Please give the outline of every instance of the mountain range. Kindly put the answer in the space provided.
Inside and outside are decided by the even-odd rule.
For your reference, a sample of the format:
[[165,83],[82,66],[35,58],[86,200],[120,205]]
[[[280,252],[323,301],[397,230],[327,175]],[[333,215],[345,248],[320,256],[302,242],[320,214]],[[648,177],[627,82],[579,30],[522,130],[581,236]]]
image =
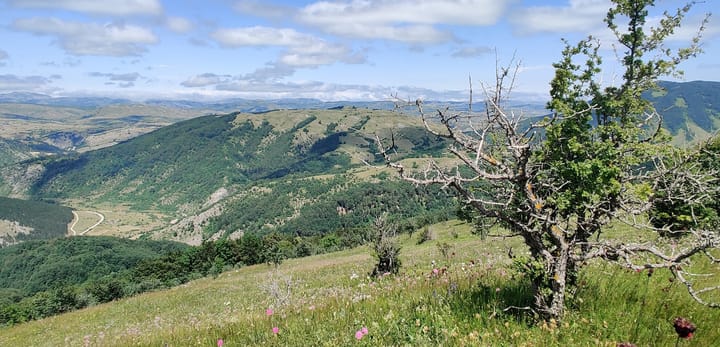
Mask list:
[[[426,132],[414,111],[398,112],[393,102],[330,103],[309,99],[255,101],[238,99],[213,102],[151,100],[142,104],[120,99],[92,98],[52,98],[38,94],[11,93],[0,95],[0,121],[15,126],[0,132],[0,195],[65,204],[77,209],[104,211],[109,219],[92,231],[99,234],[176,240],[193,244],[206,240],[238,237],[247,233],[279,232],[300,235],[321,235],[332,231],[367,227],[373,216],[387,212],[399,222],[409,224],[419,218],[431,219],[454,214],[452,198],[440,189],[418,189],[408,184],[390,179],[391,175],[379,159],[376,139],[394,139],[396,155],[409,166],[423,166],[427,157],[443,158],[444,143]],[[679,145],[710,137],[720,126],[720,83],[696,81],[684,83],[661,82],[662,90],[645,94],[663,116],[663,124]],[[510,105],[531,117],[547,113],[542,104],[515,102]],[[426,102],[426,109],[444,107],[467,109],[468,105],[460,102]],[[483,109],[480,103],[472,109]]]

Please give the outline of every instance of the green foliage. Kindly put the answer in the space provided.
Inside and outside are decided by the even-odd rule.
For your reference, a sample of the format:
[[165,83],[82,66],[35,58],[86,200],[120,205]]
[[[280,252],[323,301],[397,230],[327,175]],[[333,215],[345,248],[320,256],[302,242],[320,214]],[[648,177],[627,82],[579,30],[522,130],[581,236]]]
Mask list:
[[349,176],[340,175],[329,179],[289,179],[267,182],[255,186],[264,188],[228,203],[222,214],[209,220],[205,235],[211,235],[223,229],[227,234],[237,230],[249,231],[274,230],[284,234],[305,236],[320,235],[345,229],[349,230],[363,228],[369,226],[374,218],[388,212],[388,218],[399,223],[413,219],[424,218],[423,225],[433,221],[444,220],[451,216],[454,202],[438,188],[417,189],[407,182],[397,181],[390,181],[380,184],[353,179]]
[[38,319],[84,307],[97,303],[107,302],[143,291],[158,288],[157,284],[149,286],[137,277],[130,276],[130,270],[149,259],[156,258],[169,252],[175,252],[187,248],[186,245],[165,241],[137,241],[107,237],[72,237],[50,240],[42,240],[30,241],[0,249],[0,291],[10,294],[5,301],[0,301],[0,325],[9,325],[30,320]]
[[72,221],[73,216],[70,208],[63,206],[37,201],[30,201],[0,197],[0,220],[14,221],[23,226],[29,227],[34,229],[32,233],[28,234],[21,234],[17,235],[16,240],[6,240],[9,241],[23,241],[37,239],[51,239],[65,236],[67,234],[68,224]]
[[154,258],[162,254],[183,249],[188,246],[179,243],[164,241],[137,241],[107,237],[70,237],[44,241],[29,241],[0,249],[0,282],[0,288],[12,288],[20,291],[22,296],[27,296],[50,289],[54,286],[79,284],[131,268],[145,259]]

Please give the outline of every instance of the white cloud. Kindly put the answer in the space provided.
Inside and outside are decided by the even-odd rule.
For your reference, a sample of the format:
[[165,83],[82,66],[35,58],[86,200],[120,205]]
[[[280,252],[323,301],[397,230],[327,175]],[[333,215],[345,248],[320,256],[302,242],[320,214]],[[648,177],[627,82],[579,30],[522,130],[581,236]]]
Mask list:
[[92,0],[11,0],[10,2],[13,6],[25,8],[61,9],[85,13],[117,16],[138,15],[159,15],[164,11],[159,0],[114,0],[110,1]]
[[158,42],[157,37],[149,30],[138,26],[118,24],[105,24],[70,22],[55,18],[37,18],[33,18],[16,20],[12,25],[13,29],[30,32],[37,35],[54,36],[62,48],[72,55],[119,56],[138,55],[146,51],[145,45]]
[[521,34],[531,34],[543,32],[554,33],[581,32],[586,33],[603,26],[603,20],[611,4],[609,0],[569,0],[568,6],[559,7],[555,6],[536,6],[517,9],[511,13],[509,19],[515,26],[516,31]]
[[259,26],[250,27],[229,29],[219,29],[212,34],[212,37],[224,46],[229,47],[254,46],[283,46],[304,45],[317,39],[309,35],[300,33],[292,29],[282,29]]
[[244,28],[220,29],[213,33],[212,37],[222,45],[226,47],[269,46],[278,46],[287,48],[280,56],[276,64],[292,67],[314,67],[332,64],[336,62],[355,63],[361,63],[365,62],[365,55],[358,53],[353,53],[351,49],[343,45],[331,43],[319,38],[290,29],[257,26]]
[[180,17],[168,17],[165,22],[167,27],[171,30],[178,33],[185,33],[191,31],[193,28],[193,24],[188,19]]
[[120,74],[108,73],[92,72],[88,74],[93,77],[107,77],[111,81],[134,82],[143,77],[139,73],[135,72],[131,73]]
[[0,90],[7,91],[38,91],[43,89],[52,82],[52,79],[41,76],[20,76],[9,74],[0,75]]
[[215,85],[228,82],[230,80],[230,76],[226,75],[218,75],[211,73],[204,73],[199,75],[193,76],[180,84],[183,86],[193,88],[198,87],[202,87]]
[[411,95],[415,97],[421,96],[429,100],[465,100],[467,96],[465,91],[434,91],[429,89],[405,86],[394,87],[348,84],[341,84],[313,81],[277,82],[270,83],[243,81],[233,81],[233,82],[217,85],[215,89],[218,93],[232,93],[224,95],[248,98],[276,99],[289,98],[310,98],[328,101],[367,100],[381,101],[390,99],[392,95]]
[[431,0],[422,1],[400,0],[352,0],[354,1],[334,2],[320,1],[307,6],[299,11],[298,17],[300,21],[320,28],[328,33],[356,38],[373,39],[382,39],[413,43],[434,43],[447,41],[454,38],[450,33],[440,30],[434,26],[444,24],[453,25],[486,26],[495,24],[502,15],[507,5],[512,0],[455,0],[451,1]]
[[101,77],[109,79],[103,84],[108,85],[116,86],[122,88],[127,88],[134,87],[136,82],[140,79],[147,79],[137,72],[120,74],[111,73],[91,72],[88,76],[95,77]]

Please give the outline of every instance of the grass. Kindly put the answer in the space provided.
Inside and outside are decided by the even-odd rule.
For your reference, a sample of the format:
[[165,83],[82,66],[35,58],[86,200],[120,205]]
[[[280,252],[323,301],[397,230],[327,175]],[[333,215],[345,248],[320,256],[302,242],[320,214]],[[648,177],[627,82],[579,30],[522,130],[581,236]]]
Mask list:
[[[471,234],[467,225],[451,221],[431,226],[436,239],[417,245],[418,234],[401,236],[403,267],[400,274],[374,280],[367,277],[374,261],[367,246],[341,252],[285,261],[277,268],[262,265],[229,270],[216,278],[204,278],[166,291],[150,293],[42,320],[0,330],[0,345],[75,346],[216,346],[218,339],[223,339],[225,346],[247,346],[260,345],[283,346],[409,345],[418,346],[613,346],[622,341],[630,341],[639,346],[675,346],[676,338],[671,321],[676,315],[688,318],[698,326],[695,338],[680,342],[680,346],[720,346],[720,332],[716,328],[720,318],[720,310],[709,309],[693,302],[679,283],[669,281],[669,272],[657,271],[651,276],[621,269],[611,265],[591,264],[581,275],[579,292],[569,301],[571,307],[564,322],[534,322],[530,316],[518,310],[503,311],[509,306],[527,306],[530,300],[529,287],[512,269],[506,256],[508,246],[518,253],[522,248],[519,240],[490,238],[482,240]],[[441,255],[439,243],[451,245],[446,258]],[[358,340],[355,334],[364,327],[369,331]],[[434,275],[433,268],[446,270]]]

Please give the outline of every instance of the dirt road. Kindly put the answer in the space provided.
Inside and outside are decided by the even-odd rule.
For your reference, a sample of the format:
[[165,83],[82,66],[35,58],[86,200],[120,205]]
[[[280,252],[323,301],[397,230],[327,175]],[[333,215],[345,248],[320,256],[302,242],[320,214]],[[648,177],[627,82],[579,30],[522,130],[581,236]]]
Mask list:
[[94,224],[87,228],[83,231],[79,233],[75,230],[75,225],[79,222],[80,218],[76,211],[72,211],[74,218],[73,222],[70,227],[70,231],[75,235],[83,235],[85,234],[103,222],[105,218],[105,216],[98,212],[92,211],[84,211],[82,212],[87,212],[95,214],[98,216],[98,221]]

